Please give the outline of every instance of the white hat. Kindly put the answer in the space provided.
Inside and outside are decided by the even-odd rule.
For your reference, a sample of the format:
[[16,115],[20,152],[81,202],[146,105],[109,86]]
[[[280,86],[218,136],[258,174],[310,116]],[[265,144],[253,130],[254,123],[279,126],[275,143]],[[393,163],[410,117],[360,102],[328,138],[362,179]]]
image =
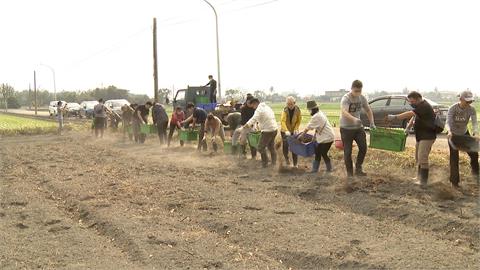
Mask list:
[[474,97],[471,91],[467,90],[466,90],[462,92],[461,92],[459,96],[462,99],[468,102],[469,101],[474,101]]

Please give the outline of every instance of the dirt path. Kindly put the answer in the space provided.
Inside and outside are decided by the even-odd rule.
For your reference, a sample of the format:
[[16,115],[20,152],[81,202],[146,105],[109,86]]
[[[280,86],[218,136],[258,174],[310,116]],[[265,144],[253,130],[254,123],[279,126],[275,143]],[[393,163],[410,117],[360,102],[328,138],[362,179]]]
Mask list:
[[[369,150],[366,169],[370,173],[368,178],[358,179],[346,187],[342,170],[342,152],[332,151],[336,170],[334,175],[326,177],[301,173],[280,173],[275,169],[261,170],[258,161],[247,160],[239,161],[229,156],[196,153],[191,146],[166,149],[156,145],[157,140],[149,139],[145,145],[124,144],[117,138],[94,140],[87,134],[60,136],[46,136],[3,138],[0,147],[0,269],[32,268],[101,269],[300,269],[356,268],[385,269],[474,269],[480,266],[478,186],[467,178],[462,192],[454,192],[446,186],[445,154],[438,149],[434,160],[434,183],[425,191],[411,184],[412,150],[399,154]],[[301,167],[306,166],[309,159],[301,159]]]

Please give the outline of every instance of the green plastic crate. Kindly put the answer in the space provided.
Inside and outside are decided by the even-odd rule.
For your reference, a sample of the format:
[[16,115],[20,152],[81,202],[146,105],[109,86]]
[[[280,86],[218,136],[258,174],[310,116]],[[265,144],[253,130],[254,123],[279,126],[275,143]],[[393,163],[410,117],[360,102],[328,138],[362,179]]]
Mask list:
[[157,126],[152,124],[151,126],[150,124],[150,133],[155,134],[157,133]]
[[403,129],[382,128],[370,129],[370,143],[369,147],[372,148],[385,150],[399,152],[404,151],[406,143],[407,135],[405,134]]
[[140,133],[144,134],[148,134],[152,131],[150,131],[151,129],[149,125],[147,124],[141,124],[140,129]]
[[179,139],[182,141],[194,141],[198,140],[198,131],[194,130],[193,131],[185,130],[180,130],[179,135]]
[[198,96],[196,97],[195,98],[195,103],[198,104],[203,104],[210,103],[210,98],[208,97],[202,96]]
[[250,147],[257,148],[261,137],[261,132],[252,132],[248,134],[247,139]]
[[227,154],[232,154],[232,143],[229,141],[225,141],[224,144],[224,153]]

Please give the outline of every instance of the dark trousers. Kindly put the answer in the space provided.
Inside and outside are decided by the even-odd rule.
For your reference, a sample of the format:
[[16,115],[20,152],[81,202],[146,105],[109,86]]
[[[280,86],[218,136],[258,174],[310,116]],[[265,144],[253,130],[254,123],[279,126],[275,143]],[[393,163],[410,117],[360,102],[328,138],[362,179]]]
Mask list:
[[214,94],[212,95],[210,95],[210,103],[217,103],[216,95]]
[[161,145],[163,145],[167,140],[167,133],[168,121],[163,121],[165,122],[160,122],[156,124],[159,140]]
[[318,144],[315,150],[315,160],[319,162],[320,162],[322,157],[326,165],[328,171],[330,169],[331,171],[331,161],[328,155],[328,153],[330,149],[333,142],[328,142],[330,143],[322,143]]
[[94,120],[95,136],[98,137],[103,137],[105,127],[106,119],[107,118],[101,117],[95,117]]
[[131,125],[130,121],[124,119],[123,122],[123,136],[125,140],[128,134],[129,141],[130,140],[134,139],[133,138],[133,129],[132,132],[128,132],[129,128],[131,128],[132,124]]
[[201,123],[200,124],[200,128],[198,136],[199,139],[197,149],[199,152],[203,147],[203,151],[207,151],[207,143],[203,139],[205,135],[205,122]]
[[[459,151],[453,148],[449,142],[450,162],[450,180],[452,184],[457,185],[458,185],[460,181],[459,168]],[[477,152],[468,152],[467,154],[469,155],[470,159],[471,171],[473,175],[478,177],[479,173],[479,153]]]
[[[180,130],[180,128],[178,128],[178,126],[172,123],[170,123],[170,127],[168,137],[167,145],[170,146],[170,143],[173,136],[173,134],[177,128],[178,129]],[[184,144],[184,143],[181,139],[180,141],[180,145],[183,146]]]
[[267,147],[271,155],[271,161],[272,165],[276,165],[276,152],[274,146],[275,140],[276,134],[277,136],[277,132],[276,130],[272,132],[261,132],[261,135],[260,140],[258,146],[258,153],[259,151],[261,155],[262,163],[263,167],[266,167],[268,163],[268,158],[266,149]]
[[363,127],[358,129],[348,129],[340,128],[341,138],[343,142],[344,148],[344,160],[348,176],[353,176],[352,147],[353,141],[355,141],[359,149],[356,162],[356,171],[358,172],[362,171],[362,166],[367,152],[367,148],[366,135]]
[[[285,133],[286,132],[281,132],[283,153],[285,159],[287,164],[289,164],[289,146],[287,141],[287,137]],[[298,164],[298,156],[292,152],[292,158],[294,167],[295,166]]]
[[133,134],[134,132],[134,138],[135,142],[140,143],[144,143],[146,138],[146,134],[144,134],[140,132],[141,126],[141,122],[137,120],[134,120],[132,124]]

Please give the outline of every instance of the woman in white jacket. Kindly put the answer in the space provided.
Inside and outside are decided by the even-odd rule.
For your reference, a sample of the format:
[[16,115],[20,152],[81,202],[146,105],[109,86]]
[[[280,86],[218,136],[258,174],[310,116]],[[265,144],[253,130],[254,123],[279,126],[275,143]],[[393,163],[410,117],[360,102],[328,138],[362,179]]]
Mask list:
[[326,167],[326,172],[328,173],[332,172],[332,165],[328,153],[334,140],[334,131],[328,120],[328,119],[324,113],[320,111],[315,101],[307,101],[307,109],[311,112],[312,118],[303,132],[304,135],[310,130],[315,130],[315,138],[318,144],[316,148],[315,154],[315,158],[312,163],[312,173],[318,172],[320,164],[321,158],[323,157]]

